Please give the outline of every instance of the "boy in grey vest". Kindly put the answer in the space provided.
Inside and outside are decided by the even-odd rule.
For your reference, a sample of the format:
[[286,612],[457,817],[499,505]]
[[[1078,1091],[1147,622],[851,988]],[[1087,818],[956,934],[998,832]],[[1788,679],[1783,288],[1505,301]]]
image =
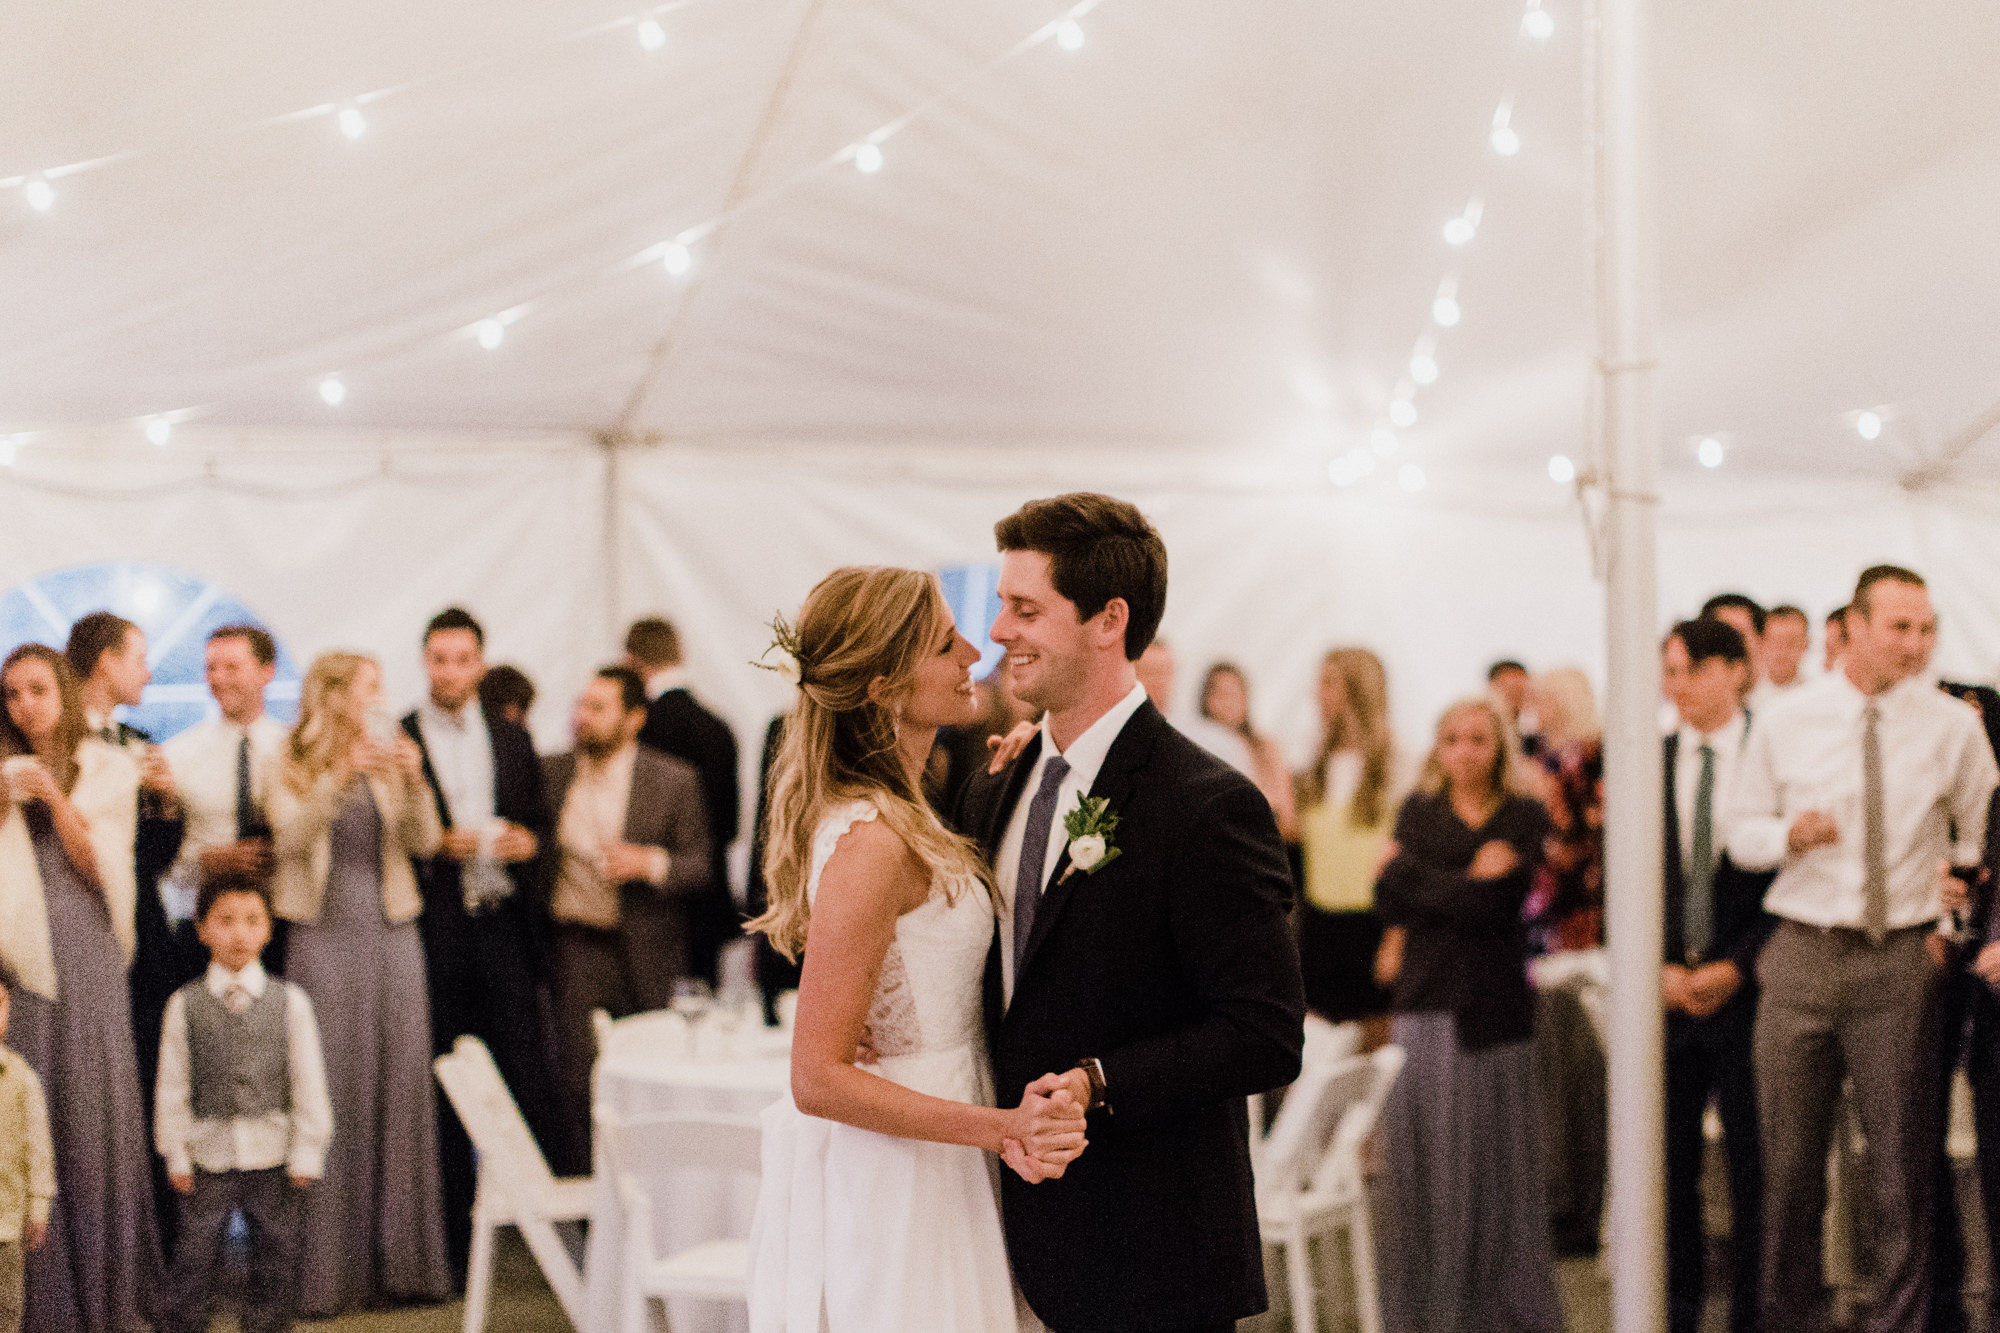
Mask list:
[[[56,1185],[51,1138],[43,1092],[37,1076],[21,1056],[0,1044],[0,1333],[20,1333],[24,1309],[24,1251],[37,1249],[44,1243]],[[10,1010],[9,993],[0,983],[0,1042],[4,1044]]]
[[206,1333],[225,1238],[233,1213],[243,1212],[250,1232],[249,1280],[241,1321],[242,1333],[282,1333],[292,1327],[299,1274],[303,1192],[320,1177],[333,1126],[317,1027],[310,1002],[302,989],[266,975],[258,958],[272,931],[267,887],[260,879],[243,873],[205,873],[196,903],[197,935],[212,957],[205,975],[174,993],[165,1009],[157,1089],[156,1144],[183,1205],[163,1333]]

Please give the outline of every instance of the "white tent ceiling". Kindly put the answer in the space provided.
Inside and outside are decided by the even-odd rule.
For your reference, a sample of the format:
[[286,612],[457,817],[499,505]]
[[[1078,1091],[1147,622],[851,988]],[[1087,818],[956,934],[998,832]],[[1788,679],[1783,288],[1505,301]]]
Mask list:
[[[1519,40],[1520,0],[1404,0],[1384,5],[1102,0],[1074,53],[1049,42],[993,62],[1067,9],[1043,0],[690,0],[655,11],[669,40],[648,54],[618,2],[365,0],[322,6],[81,2],[0,10],[0,179],[128,152],[133,156],[53,180],[48,212],[0,191],[0,431],[125,425],[154,412],[230,428],[594,432],[617,427],[678,442],[1172,448],[1323,465],[1378,425],[1444,273],[1458,272],[1464,323],[1445,332],[1405,451],[1437,475],[1457,466],[1537,475],[1551,452],[1583,453],[1590,317],[1582,5],[1551,0],[1556,32],[1544,47]],[[1677,2],[1658,6],[1668,467],[1692,469],[1684,437],[1720,432],[1737,468],[1892,478],[2000,399],[2000,250],[1989,238],[2000,203],[2000,9],[1980,0]],[[619,264],[737,205],[681,277]],[[876,175],[817,164],[913,109]],[[271,117],[383,89],[352,144],[327,116],[268,125]],[[1511,91],[1522,151],[1502,160],[1485,141],[1495,107]],[[1459,252],[1438,231],[1475,193],[1486,200],[1480,235]],[[527,303],[499,350],[483,351],[464,329]],[[1864,443],[1842,413],[1886,407],[1884,438]],[[1960,475],[2000,475],[2000,449],[1987,445]],[[314,390],[330,372],[350,391],[334,410]]]

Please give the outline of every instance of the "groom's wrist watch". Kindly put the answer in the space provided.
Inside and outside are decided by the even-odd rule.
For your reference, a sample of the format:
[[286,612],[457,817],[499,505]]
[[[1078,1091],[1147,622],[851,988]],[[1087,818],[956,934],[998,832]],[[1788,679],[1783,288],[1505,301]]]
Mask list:
[[1085,1111],[1093,1111],[1102,1108],[1109,1114],[1111,1109],[1108,1100],[1108,1085],[1101,1060],[1095,1057],[1086,1057],[1078,1062],[1075,1068],[1085,1073],[1089,1086],[1089,1100]]

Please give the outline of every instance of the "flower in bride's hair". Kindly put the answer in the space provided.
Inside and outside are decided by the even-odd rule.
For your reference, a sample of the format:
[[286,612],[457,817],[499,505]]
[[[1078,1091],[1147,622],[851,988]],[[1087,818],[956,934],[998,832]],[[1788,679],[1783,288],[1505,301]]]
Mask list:
[[795,686],[802,685],[803,670],[801,643],[796,629],[779,613],[775,613],[768,624],[773,636],[772,642],[751,665],[781,675]]

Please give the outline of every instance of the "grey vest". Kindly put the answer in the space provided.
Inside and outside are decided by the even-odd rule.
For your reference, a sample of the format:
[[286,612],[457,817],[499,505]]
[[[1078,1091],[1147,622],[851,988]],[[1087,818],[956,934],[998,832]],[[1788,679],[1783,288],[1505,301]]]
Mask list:
[[225,1120],[254,1117],[291,1109],[291,1084],[289,1066],[288,985],[270,977],[263,992],[242,1014],[232,1014],[200,978],[181,989],[189,1044],[192,1111],[198,1120]]

